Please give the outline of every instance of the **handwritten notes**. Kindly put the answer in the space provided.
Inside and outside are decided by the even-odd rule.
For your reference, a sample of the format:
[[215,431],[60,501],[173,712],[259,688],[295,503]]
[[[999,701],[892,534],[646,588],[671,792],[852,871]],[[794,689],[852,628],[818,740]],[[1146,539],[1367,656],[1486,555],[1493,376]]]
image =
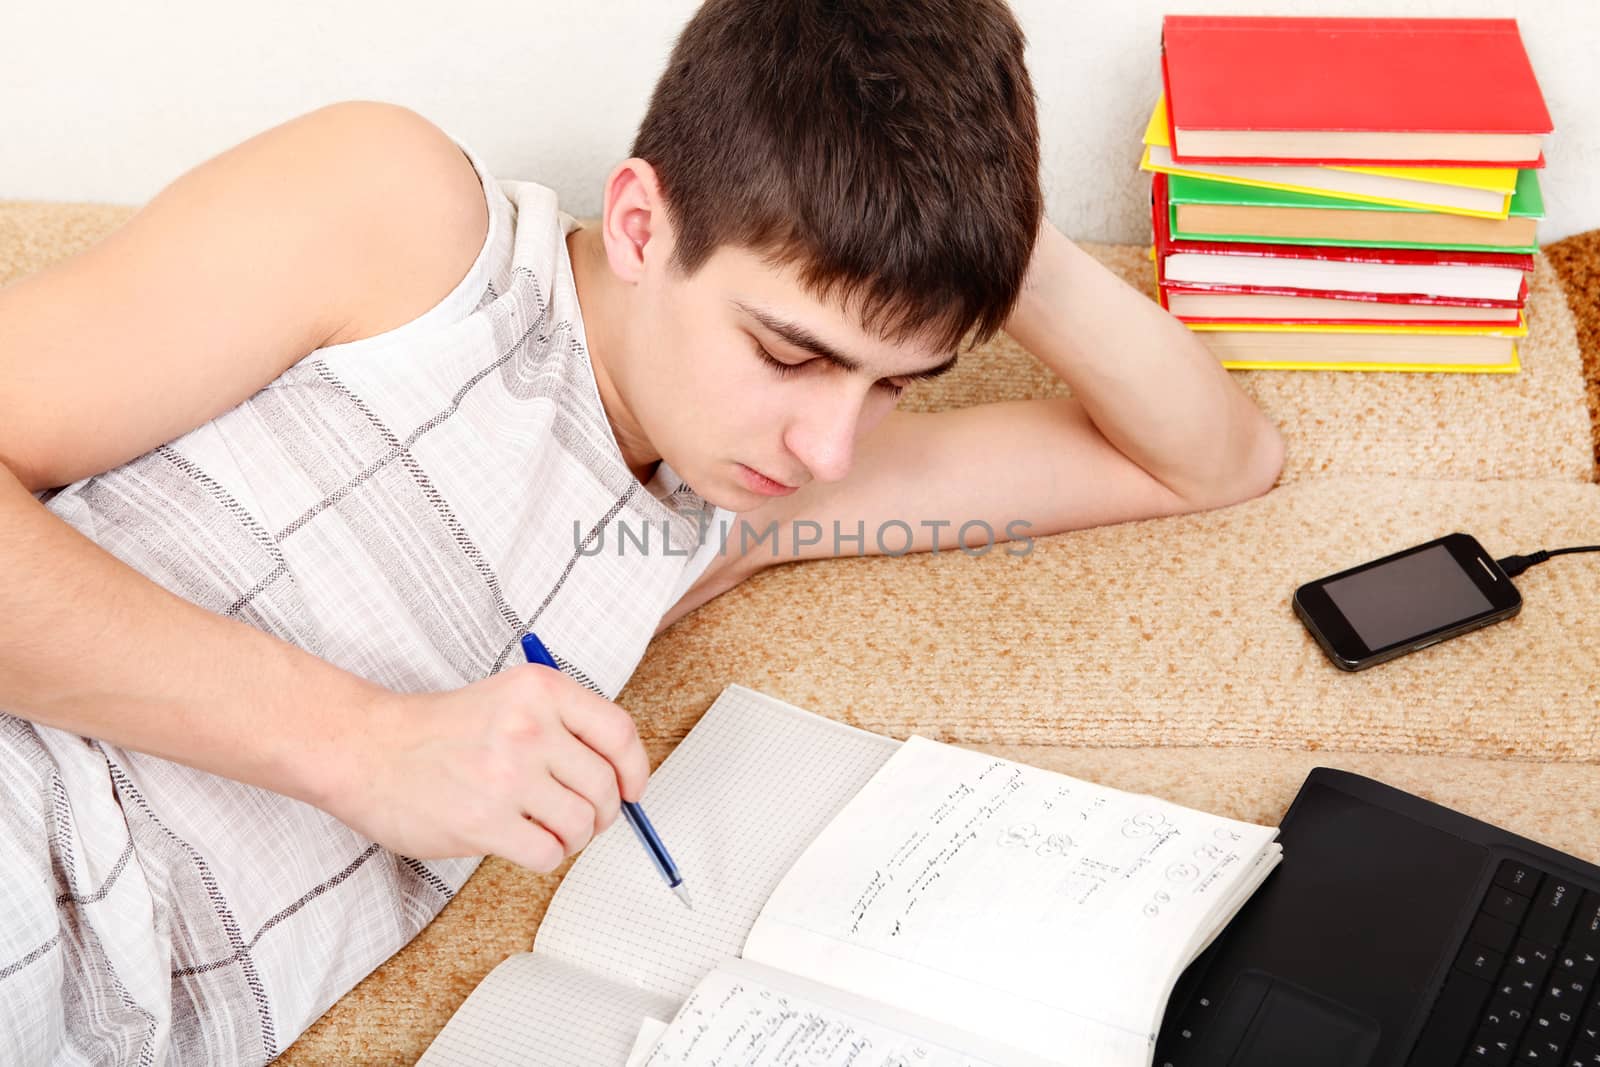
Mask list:
[[[763,913],[881,951],[963,967],[979,965],[997,938],[1019,937],[1019,947],[1052,930],[1078,931],[1113,919],[1147,923],[1193,916],[1223,890],[1227,873],[1272,836],[1270,831],[958,748],[913,737],[793,868]],[[1128,940],[1130,928],[1117,927],[1118,941]]]
[[1059,1048],[1063,1030],[1081,1030],[1085,1053],[1136,1063],[1146,1057],[1166,998],[1177,973],[1272,866],[1260,864],[1276,831],[1191,810],[1152,797],[1130,794],[913,736],[803,854],[769,900],[745,944],[744,956],[876,999],[906,1006],[1009,1040],[1025,1024],[1035,1035],[1024,1047]]
[[647,1016],[641,1022],[639,1031],[624,1067],[643,1067],[662,1037],[669,1028],[669,1023]]
[[993,1061],[978,1058],[927,1036],[914,1036],[884,1021],[872,1019],[873,1006],[863,1006],[864,1014],[839,1006],[824,989],[803,993],[781,987],[781,975],[762,976],[759,969],[730,964],[711,972],[690,995],[643,1064],[647,1067],[802,1067],[998,1067]]

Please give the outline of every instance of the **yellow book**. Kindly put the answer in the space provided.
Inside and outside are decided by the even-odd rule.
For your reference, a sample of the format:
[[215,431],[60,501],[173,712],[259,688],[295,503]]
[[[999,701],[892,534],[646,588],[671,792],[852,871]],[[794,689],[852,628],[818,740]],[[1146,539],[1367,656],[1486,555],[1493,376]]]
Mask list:
[[1294,322],[1262,322],[1258,321],[1186,323],[1190,329],[1197,332],[1214,331],[1233,331],[1275,333],[1351,333],[1438,335],[1444,336],[1479,335],[1514,337],[1525,337],[1529,331],[1525,313],[1519,311],[1518,322],[1515,326],[1500,324],[1468,325],[1448,324],[1397,325],[1390,323],[1321,324]]
[[1526,319],[1519,314],[1518,326],[1398,326],[1387,324],[1322,325],[1298,323],[1186,323],[1225,367],[1244,369],[1309,369],[1444,372],[1509,373],[1519,369],[1516,338],[1527,336]]
[[[1436,184],[1441,184],[1495,191],[1508,194],[1515,191],[1519,169],[1512,167],[1391,167],[1348,165],[1329,165],[1324,169],[1382,175]],[[1144,144],[1170,147],[1169,122],[1164,94],[1159,97],[1144,136]]]
[[1178,163],[1171,155],[1164,95],[1158,101],[1144,133],[1145,150],[1139,166],[1143,169],[1262,188],[1278,189],[1376,204],[1495,219],[1507,219],[1518,175],[1517,168],[1482,167],[1373,167]]
[[1289,370],[1450,373],[1510,374],[1520,372],[1520,362],[1517,355],[1517,346],[1512,344],[1510,361],[1497,365],[1478,365],[1403,363],[1300,362],[1279,362],[1268,360],[1241,360],[1223,359],[1219,362],[1226,369],[1253,370]]

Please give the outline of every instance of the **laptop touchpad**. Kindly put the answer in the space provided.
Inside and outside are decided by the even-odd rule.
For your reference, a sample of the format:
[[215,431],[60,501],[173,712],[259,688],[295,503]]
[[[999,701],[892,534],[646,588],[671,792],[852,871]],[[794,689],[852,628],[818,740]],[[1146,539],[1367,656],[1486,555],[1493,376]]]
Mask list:
[[1382,1028],[1373,1017],[1257,969],[1241,973],[1221,1005],[1207,1043],[1205,1063],[1217,1067],[1264,1067],[1363,1067],[1371,1061]]

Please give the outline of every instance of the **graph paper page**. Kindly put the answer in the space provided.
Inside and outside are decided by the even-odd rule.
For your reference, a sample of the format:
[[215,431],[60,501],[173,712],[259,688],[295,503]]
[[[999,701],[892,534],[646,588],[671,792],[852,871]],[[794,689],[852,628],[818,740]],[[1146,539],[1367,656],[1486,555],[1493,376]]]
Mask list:
[[624,1065],[644,1017],[670,1020],[678,1006],[675,1001],[606,979],[564,962],[522,952],[503,961],[478,986],[418,1061],[419,1067],[570,1067],[575,1064]]
[[715,965],[739,955],[746,936],[774,888],[812,840],[892,755],[901,742],[829,720],[743,686],[730,685],[653,775],[642,802],[656,830],[676,862],[695,905],[687,910],[665,884],[624,819],[619,819],[585,849],[562,882],[536,934],[535,950],[615,980],[681,1002]]

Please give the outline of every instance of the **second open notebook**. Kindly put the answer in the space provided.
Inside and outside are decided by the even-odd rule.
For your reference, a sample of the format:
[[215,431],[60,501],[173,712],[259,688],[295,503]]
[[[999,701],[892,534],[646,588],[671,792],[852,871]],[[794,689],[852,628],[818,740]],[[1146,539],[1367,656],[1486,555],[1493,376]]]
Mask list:
[[529,952],[507,958],[480,984],[422,1057],[422,1067],[475,1064],[599,1065],[768,1064],[866,1067],[1078,1063],[1148,1067],[1164,1006],[1180,971],[1212,940],[1282,857],[1275,831],[914,736],[903,743],[834,722],[742,686],[730,685],[651,778],[646,805],[694,897],[695,911],[683,909],[620,820],[588,846],[560,884]]

